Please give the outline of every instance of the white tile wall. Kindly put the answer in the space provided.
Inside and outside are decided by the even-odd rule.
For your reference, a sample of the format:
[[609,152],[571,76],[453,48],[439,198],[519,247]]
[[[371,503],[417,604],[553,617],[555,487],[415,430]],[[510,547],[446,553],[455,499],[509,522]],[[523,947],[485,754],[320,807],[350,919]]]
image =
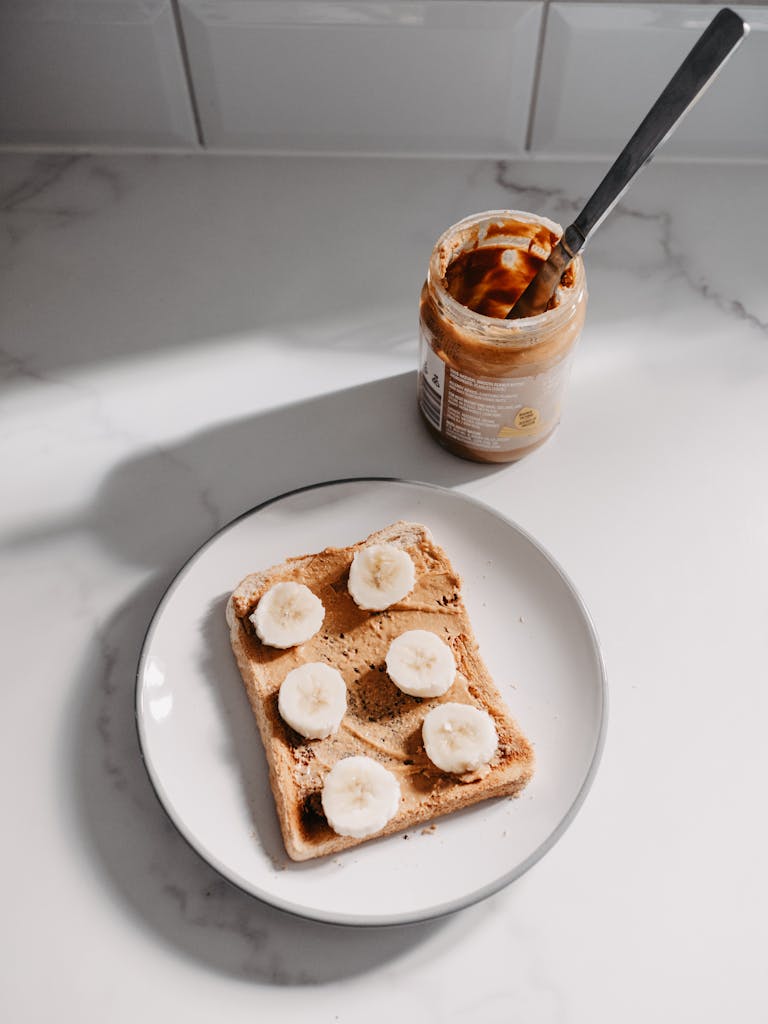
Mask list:
[[196,146],[197,137],[170,0],[1,0],[0,13],[0,143],[94,144],[142,146]]
[[[450,154],[489,156],[523,155],[527,137],[534,155],[615,157],[720,4],[499,0],[0,0],[0,143],[198,148],[197,112],[207,148],[261,151]],[[660,156],[768,158],[768,0],[765,5],[737,7],[752,26],[752,33],[661,152]],[[535,109],[530,109],[539,56]]]
[[181,11],[205,140],[211,146],[286,150],[481,154],[521,152],[525,142],[542,7],[540,3],[436,0],[376,2],[326,2],[322,0],[181,0]]
[[[552,155],[589,154],[614,156],[628,139],[718,8],[712,6],[672,4],[580,4],[552,3],[549,8],[532,138],[533,152]],[[686,116],[659,154],[692,157],[768,157],[768,7],[738,7],[738,11],[753,30],[702,97]]]

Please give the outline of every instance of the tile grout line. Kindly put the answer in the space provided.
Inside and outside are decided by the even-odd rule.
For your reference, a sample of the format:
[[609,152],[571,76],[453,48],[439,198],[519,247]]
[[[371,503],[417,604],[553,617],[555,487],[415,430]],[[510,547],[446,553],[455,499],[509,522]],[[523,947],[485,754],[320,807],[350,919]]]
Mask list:
[[205,142],[200,113],[194,86],[190,60],[180,11],[179,0],[170,0],[179,49],[193,117],[198,144],[201,148],[205,148]]
[[550,4],[551,0],[544,0],[540,26],[533,80],[524,147],[526,154],[531,152],[532,141],[536,108],[538,101],[542,70],[544,49]]
[[[181,158],[203,155],[215,159],[233,157],[247,159],[299,159],[332,160],[346,159],[363,161],[391,160],[400,162],[430,160],[435,161],[448,160],[469,162],[510,160],[509,149],[467,152],[457,151],[426,151],[404,152],[377,150],[372,151],[291,149],[287,148],[254,148],[215,146],[206,146],[202,149],[189,146],[50,143],[24,143],[0,142],[0,156],[50,155],[59,158],[71,155],[99,155],[113,157],[151,156]],[[661,151],[654,157],[653,165],[678,166],[753,167],[768,167],[768,156],[666,155]],[[532,163],[560,163],[582,165],[599,164],[603,166],[615,158],[615,151],[606,150],[591,152],[578,152],[557,151],[540,154],[523,151],[515,154],[515,159],[527,159]]]

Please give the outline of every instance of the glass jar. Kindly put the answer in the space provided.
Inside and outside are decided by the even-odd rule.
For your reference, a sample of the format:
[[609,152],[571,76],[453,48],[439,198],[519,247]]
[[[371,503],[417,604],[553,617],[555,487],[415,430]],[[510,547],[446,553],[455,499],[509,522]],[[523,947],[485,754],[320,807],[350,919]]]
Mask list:
[[[577,256],[566,271],[548,310],[536,316],[515,320],[503,319],[507,307],[512,306],[562,233],[562,228],[547,219],[522,211],[499,210],[472,215],[452,226],[440,237],[432,253],[420,303],[420,372],[418,378],[418,403],[429,432],[445,447],[461,457],[483,462],[513,462],[541,445],[557,426],[573,350],[583,327],[587,301],[586,279],[581,257]],[[509,266],[505,307],[494,300],[484,305],[500,315],[486,315],[456,300],[456,282],[448,283],[449,270],[461,256],[488,248],[501,253],[499,268]],[[488,287],[487,295],[499,295]]]

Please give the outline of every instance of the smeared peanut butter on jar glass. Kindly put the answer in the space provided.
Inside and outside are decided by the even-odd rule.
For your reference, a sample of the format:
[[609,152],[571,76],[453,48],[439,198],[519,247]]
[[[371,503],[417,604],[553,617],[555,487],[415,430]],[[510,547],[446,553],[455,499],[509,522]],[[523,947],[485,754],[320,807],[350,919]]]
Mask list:
[[512,462],[541,445],[557,426],[573,350],[583,327],[587,301],[586,279],[581,259],[578,255],[566,271],[545,313],[515,321],[504,319],[563,233],[560,225],[527,212],[502,210],[473,215],[452,226],[440,237],[432,253],[420,303],[420,341],[419,408],[430,432],[445,448],[462,457],[483,462]]

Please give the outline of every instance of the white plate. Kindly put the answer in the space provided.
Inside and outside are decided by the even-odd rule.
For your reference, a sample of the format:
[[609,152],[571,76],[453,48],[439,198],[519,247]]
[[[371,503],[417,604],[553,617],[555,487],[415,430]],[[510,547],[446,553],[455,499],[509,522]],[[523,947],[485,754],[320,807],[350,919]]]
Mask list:
[[[136,703],[139,737],[148,774],[166,811],[190,844],[218,871],[242,889],[280,908],[324,922],[376,925],[429,919],[474,903],[519,877],[549,849],[572,820],[595,774],[604,732],[606,691],[602,657],[590,618],[577,592],[551,557],[525,532],[489,508],[461,494],[424,484],[368,479],[330,483],[286,494],[245,514],[218,532],[190,559],[163,597],[147,632],[138,670]],[[464,578],[465,597],[484,657],[511,710],[536,748],[537,774],[518,800],[492,800],[438,821],[436,832],[425,835],[421,829],[370,842],[336,857],[295,864],[285,856],[270,790],[262,745],[232,656],[224,615],[226,599],[243,576],[292,556],[334,545],[345,546],[399,518],[427,523]]]

